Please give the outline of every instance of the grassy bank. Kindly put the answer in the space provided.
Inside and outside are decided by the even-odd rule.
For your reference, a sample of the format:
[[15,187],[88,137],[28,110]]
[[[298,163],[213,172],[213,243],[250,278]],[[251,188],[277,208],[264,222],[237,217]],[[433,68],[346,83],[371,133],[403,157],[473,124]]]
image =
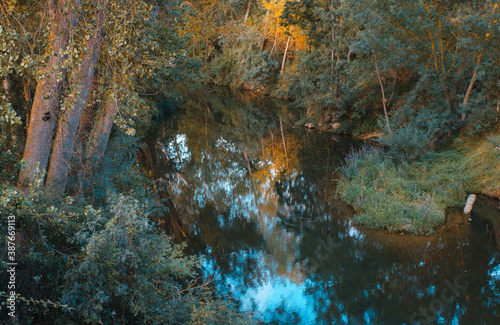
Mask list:
[[446,219],[446,207],[465,205],[466,196],[470,193],[481,193],[498,197],[500,193],[500,163],[497,137],[488,139],[468,139],[466,143],[461,139],[456,140],[451,151],[431,152],[410,157],[399,155],[389,148],[368,146],[350,153],[341,169],[337,188],[340,198],[354,207],[356,211],[355,221],[372,228],[383,229],[393,232],[405,232],[415,234],[429,234]]

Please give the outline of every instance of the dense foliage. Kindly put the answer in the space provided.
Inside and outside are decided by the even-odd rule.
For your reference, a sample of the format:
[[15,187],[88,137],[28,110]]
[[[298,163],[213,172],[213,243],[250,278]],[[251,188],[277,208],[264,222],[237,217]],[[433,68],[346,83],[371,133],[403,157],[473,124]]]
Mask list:
[[[5,184],[0,190],[0,213],[2,217],[2,231],[6,234],[7,216],[15,215],[18,232],[17,262],[19,291],[17,311],[18,321],[24,324],[120,323],[136,324],[141,323],[187,323],[192,324],[249,323],[250,319],[245,320],[237,313],[234,305],[225,298],[217,296],[208,285],[196,277],[200,261],[193,256],[184,256],[182,246],[171,242],[150,217],[154,202],[143,198],[140,203],[131,196],[110,195],[108,205],[98,210],[69,198],[57,199],[37,190],[27,196]],[[2,287],[7,287],[3,276]],[[3,311],[2,319],[8,315]],[[2,267],[7,267],[4,259]],[[4,246],[2,255],[6,254]]]
[[[276,96],[292,99],[294,103],[307,110],[308,115],[320,121],[323,111],[334,112],[341,125],[340,132],[357,133],[372,131],[379,127],[375,121],[383,112],[382,99],[387,107],[390,123],[396,128],[408,125],[428,135],[432,142],[462,129],[471,133],[489,130],[497,119],[499,54],[498,5],[490,2],[466,1],[372,1],[333,0],[329,1],[263,1],[243,3],[236,1],[195,1],[192,5],[193,14],[186,27],[199,37],[194,53],[206,61],[204,68],[210,82],[252,89],[261,89]],[[205,29],[194,28],[204,23]]]
[[[157,111],[155,102],[168,96],[175,98],[177,82],[189,87],[198,76],[196,60],[188,57],[186,47],[190,35],[180,35],[186,13],[185,6],[175,1],[110,1],[104,0],[6,1],[0,2],[0,76],[2,83],[0,90],[0,207],[2,242],[7,242],[8,216],[15,216],[17,323],[27,324],[116,323],[184,323],[189,324],[252,323],[252,317],[239,315],[235,304],[227,297],[219,296],[205,280],[198,277],[201,259],[183,254],[183,245],[175,244],[159,227],[167,209],[137,162],[137,153],[141,147],[138,136],[143,136]],[[8,319],[5,303],[8,273],[2,272],[2,322]],[[7,258],[2,258],[2,270],[8,269]],[[2,245],[1,255],[7,257],[7,245]]]

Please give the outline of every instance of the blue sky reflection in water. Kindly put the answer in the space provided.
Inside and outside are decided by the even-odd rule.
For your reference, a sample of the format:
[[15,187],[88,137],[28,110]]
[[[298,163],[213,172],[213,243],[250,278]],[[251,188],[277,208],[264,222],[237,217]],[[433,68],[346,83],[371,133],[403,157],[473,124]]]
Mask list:
[[[232,293],[245,311],[256,311],[266,322],[274,324],[388,324],[434,323],[441,324],[500,324],[500,255],[497,251],[492,230],[479,223],[469,223],[457,210],[449,209],[450,220],[431,237],[407,236],[366,229],[355,225],[349,220],[353,212],[335,198],[334,172],[350,149],[361,144],[331,134],[291,127],[290,122],[299,118],[287,107],[264,98],[234,94],[224,95],[203,93],[184,104],[182,112],[160,125],[152,140],[158,157],[158,172],[167,182],[172,200],[188,225],[188,247],[191,252],[205,255],[204,271],[222,291]],[[491,213],[492,209],[480,209],[491,204],[483,201],[472,214]],[[285,150],[279,122],[280,118],[284,123]]]

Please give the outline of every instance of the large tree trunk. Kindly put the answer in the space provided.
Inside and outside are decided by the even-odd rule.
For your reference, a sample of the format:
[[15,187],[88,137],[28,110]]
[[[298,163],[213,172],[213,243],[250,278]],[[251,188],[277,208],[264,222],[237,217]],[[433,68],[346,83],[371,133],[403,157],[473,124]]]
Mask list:
[[87,41],[86,48],[86,53],[81,68],[76,77],[76,81],[78,85],[75,104],[73,108],[65,110],[59,120],[46,181],[46,185],[58,195],[63,193],[67,184],[71,161],[73,156],[75,141],[81,116],[89,95],[102,42],[103,26],[105,18],[105,7],[107,4],[107,0],[101,0],[97,9],[96,16],[96,29],[93,36]]
[[[50,46],[53,52],[42,72],[45,77],[38,82],[30,116],[30,120],[26,143],[23,158],[26,164],[25,168],[21,171],[19,181],[19,187],[24,191],[29,190],[29,183],[36,180],[41,176],[40,172],[44,171],[47,167],[53,137],[59,111],[60,99],[65,71],[62,64],[66,57],[61,54],[65,51],[69,41],[70,33],[70,18],[67,10],[64,8],[68,0],[62,0],[58,2],[52,0],[48,0],[49,12],[52,22],[50,33]],[[33,185],[43,185],[43,181]]]
[[99,163],[104,155],[115,118],[119,109],[118,99],[111,100],[104,105],[103,110],[97,120],[91,133],[85,156],[85,170],[93,170]]

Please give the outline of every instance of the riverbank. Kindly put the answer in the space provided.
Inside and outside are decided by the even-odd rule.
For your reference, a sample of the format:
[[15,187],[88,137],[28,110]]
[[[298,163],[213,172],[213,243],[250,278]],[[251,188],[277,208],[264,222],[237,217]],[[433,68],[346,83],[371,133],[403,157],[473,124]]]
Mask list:
[[468,138],[463,136],[456,139],[450,149],[440,151],[418,152],[418,148],[410,143],[408,152],[395,150],[389,146],[381,147],[366,146],[360,150],[351,152],[340,169],[337,191],[340,198],[353,206],[356,211],[355,221],[366,226],[376,229],[385,229],[391,232],[400,232],[414,234],[430,234],[447,219],[446,209],[450,207],[463,207],[469,193],[481,194],[496,198],[500,197],[500,162],[498,150],[498,137]]

